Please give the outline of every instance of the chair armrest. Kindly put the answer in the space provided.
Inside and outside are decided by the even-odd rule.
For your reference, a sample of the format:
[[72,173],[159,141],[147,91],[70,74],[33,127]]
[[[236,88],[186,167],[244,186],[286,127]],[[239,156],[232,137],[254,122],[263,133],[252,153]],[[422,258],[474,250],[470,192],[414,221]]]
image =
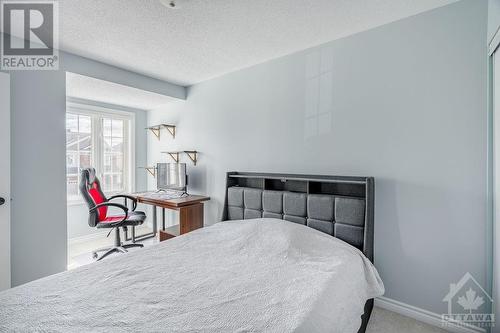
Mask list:
[[115,207],[120,208],[126,213],[128,213],[128,208],[125,206],[121,204],[116,203],[104,202],[103,202],[89,209],[89,212],[92,212],[99,208],[107,206]]
[[133,202],[132,211],[136,211],[135,210],[137,207],[137,199],[134,197],[129,195],[123,194],[118,194],[120,195],[115,195],[108,198],[108,201],[118,198],[123,198],[131,200]]
[[97,205],[89,209],[89,213],[91,213],[98,209],[99,208],[107,206],[119,208],[123,210],[125,214],[124,218],[120,221],[113,223],[109,223],[109,225],[114,226],[112,227],[117,226],[124,222],[127,219],[128,215],[128,209],[126,206],[116,203],[104,202],[102,203]]

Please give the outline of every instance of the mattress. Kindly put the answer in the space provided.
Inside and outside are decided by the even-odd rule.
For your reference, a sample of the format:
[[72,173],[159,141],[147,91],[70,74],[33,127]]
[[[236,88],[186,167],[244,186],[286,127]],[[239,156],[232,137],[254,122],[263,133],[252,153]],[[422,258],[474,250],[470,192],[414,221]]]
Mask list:
[[338,239],[302,225],[281,220],[263,219],[222,222],[161,243],[65,272],[53,275],[0,293],[0,331],[26,332],[33,331],[60,332],[351,332],[357,332],[366,300],[384,294],[384,286],[374,266],[359,250]]

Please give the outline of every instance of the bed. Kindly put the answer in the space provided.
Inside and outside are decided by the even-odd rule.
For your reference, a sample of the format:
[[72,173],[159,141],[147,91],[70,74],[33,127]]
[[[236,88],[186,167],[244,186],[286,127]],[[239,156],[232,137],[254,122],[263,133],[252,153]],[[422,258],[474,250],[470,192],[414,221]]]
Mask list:
[[[335,199],[339,198],[360,200],[364,203],[363,220],[370,214],[365,210],[371,199],[358,197],[333,194],[323,194],[319,203],[307,203],[315,185],[307,183],[308,192],[292,191],[293,183],[281,178],[282,189],[266,190],[266,181],[259,178],[244,178],[242,173],[231,173],[242,177],[228,177],[226,201],[223,217],[225,221],[140,250],[38,280],[0,293],[0,331],[26,332],[35,331],[60,332],[328,332],[356,332],[365,329],[372,298],[384,294],[383,284],[365,249],[366,225],[362,227],[362,241],[351,232],[347,238],[336,225],[345,223],[335,220],[332,232],[323,224],[324,220],[307,217],[304,224],[299,215],[290,215],[290,208],[301,204],[300,200],[291,205],[288,194],[306,194],[306,214],[317,216],[310,210],[318,208],[324,219],[329,218],[331,195],[335,206],[339,202],[349,203],[349,206],[333,208],[333,219],[343,217],[360,218],[360,205]],[[277,207],[265,202],[270,190],[274,199],[281,197],[284,206],[280,219]],[[262,206],[255,205],[260,193]],[[339,237],[331,237],[336,232]]]

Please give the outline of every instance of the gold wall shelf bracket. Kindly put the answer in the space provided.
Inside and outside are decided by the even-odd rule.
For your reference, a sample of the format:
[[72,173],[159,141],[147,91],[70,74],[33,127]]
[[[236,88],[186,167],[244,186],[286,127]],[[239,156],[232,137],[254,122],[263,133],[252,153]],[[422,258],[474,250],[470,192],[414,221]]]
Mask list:
[[160,139],[160,127],[147,127],[149,128],[145,128],[151,131],[156,137],[159,141]]
[[172,125],[163,125],[170,133],[175,140],[176,132],[176,126]]
[[161,152],[167,154],[177,163],[179,163],[179,152]]
[[196,151],[184,151],[185,154],[186,152],[186,154],[191,160],[196,167],[197,162],[197,158],[198,152]]
[[144,169],[151,175],[155,178],[156,178],[156,172],[157,168],[155,167],[141,167],[139,168]]

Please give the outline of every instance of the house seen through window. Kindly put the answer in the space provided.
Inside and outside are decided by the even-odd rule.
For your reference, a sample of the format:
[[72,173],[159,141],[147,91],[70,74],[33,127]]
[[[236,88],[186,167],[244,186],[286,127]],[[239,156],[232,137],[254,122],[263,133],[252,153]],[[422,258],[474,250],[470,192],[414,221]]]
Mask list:
[[125,116],[112,114],[88,112],[80,110],[68,110],[66,117],[66,142],[67,192],[69,202],[82,200],[79,191],[80,173],[83,168],[94,167],[101,182],[101,186],[106,195],[130,190],[130,148],[129,139],[130,119]]

